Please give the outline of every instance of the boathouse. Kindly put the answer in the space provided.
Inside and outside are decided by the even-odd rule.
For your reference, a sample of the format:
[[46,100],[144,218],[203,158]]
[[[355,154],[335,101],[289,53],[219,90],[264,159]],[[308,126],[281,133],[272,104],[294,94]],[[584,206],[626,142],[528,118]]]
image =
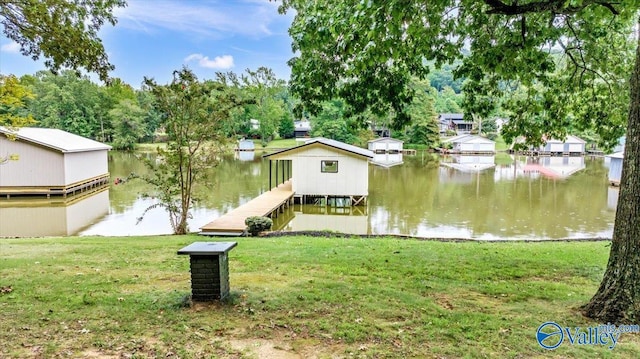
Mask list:
[[403,149],[403,141],[389,137],[382,137],[372,140],[368,141],[368,149],[376,154],[387,153],[402,153]]
[[[320,199],[324,204],[337,203],[354,205],[365,204],[368,193],[368,163],[374,156],[372,151],[338,141],[324,138],[314,138],[301,145],[262,156],[270,161],[269,166],[271,172],[275,160],[275,169],[282,168],[283,180],[288,176],[284,174],[289,167],[292,183],[292,189],[294,193],[294,202],[307,203],[317,203]],[[275,180],[277,185],[279,180]]]
[[[586,148],[586,142],[577,136],[567,135],[565,140],[561,140],[553,138],[549,139],[543,139],[545,145],[537,146],[531,146],[524,154],[537,155],[564,156],[572,155],[576,156],[585,154]],[[517,139],[511,147],[513,149],[515,144],[520,144],[525,142],[525,139],[521,137]]]
[[451,148],[449,152],[453,153],[470,154],[491,154],[495,153],[495,142],[484,137],[473,135],[461,135],[441,140],[442,144],[450,144]]
[[608,177],[610,185],[619,186],[621,179],[622,167],[624,156],[624,152],[617,152],[607,156],[610,160],[609,167],[609,172]]
[[238,151],[254,151],[255,149],[255,144],[252,140],[248,139],[243,139],[238,142],[237,152]]
[[15,131],[0,126],[0,160],[5,161],[0,166],[0,195],[8,197],[12,195],[65,195],[107,184],[109,180],[107,152],[112,148],[105,144],[58,129],[36,128],[21,128]]
[[545,145],[539,151],[544,154],[559,155],[583,155],[585,152],[585,148],[586,142],[580,138],[576,136],[571,135],[567,135],[566,140],[551,139],[547,140]]

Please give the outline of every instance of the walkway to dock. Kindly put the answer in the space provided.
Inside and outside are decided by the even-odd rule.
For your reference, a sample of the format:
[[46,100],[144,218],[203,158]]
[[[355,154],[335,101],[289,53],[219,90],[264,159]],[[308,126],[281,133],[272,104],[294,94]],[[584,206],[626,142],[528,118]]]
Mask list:
[[252,216],[276,216],[278,211],[283,209],[288,206],[294,194],[292,190],[291,180],[288,180],[272,190],[264,193],[250,201],[229,212],[207,224],[202,227],[200,234],[205,235],[215,235],[238,236],[242,234],[246,228],[245,219]]

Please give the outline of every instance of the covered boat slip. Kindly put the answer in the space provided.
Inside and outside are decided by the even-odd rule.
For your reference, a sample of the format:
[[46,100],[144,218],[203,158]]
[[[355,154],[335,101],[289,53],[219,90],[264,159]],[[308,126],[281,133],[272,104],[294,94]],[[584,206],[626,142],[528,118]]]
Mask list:
[[293,195],[291,183],[290,180],[283,183],[269,191],[264,193],[250,201],[225,214],[202,227],[200,234],[216,236],[222,235],[231,236],[239,236],[243,234],[246,228],[245,219],[252,216],[265,216],[269,217],[276,216],[278,212],[282,212],[289,205]]

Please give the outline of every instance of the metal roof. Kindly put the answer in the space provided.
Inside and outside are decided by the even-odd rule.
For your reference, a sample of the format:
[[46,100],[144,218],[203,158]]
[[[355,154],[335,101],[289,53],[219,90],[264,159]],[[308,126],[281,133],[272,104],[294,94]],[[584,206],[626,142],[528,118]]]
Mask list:
[[553,138],[546,140],[546,143],[585,143],[587,142],[577,136],[571,135],[567,135],[565,140],[561,140],[556,138]]
[[620,152],[612,153],[612,154],[605,156],[607,157],[621,159],[625,158],[624,157],[624,151],[622,151]]
[[101,150],[110,150],[111,146],[77,135],[58,129],[22,127],[14,131],[0,126],[0,132],[10,136],[14,136],[18,139],[34,143],[60,151],[64,153],[83,152]]
[[443,113],[439,114],[440,119],[447,120],[462,120],[464,116],[464,114],[462,113]]
[[385,142],[390,142],[403,143],[403,141],[389,137],[381,137],[379,138],[378,138],[368,141],[368,143]]
[[282,154],[291,151],[297,150],[310,145],[317,143],[330,147],[353,153],[360,156],[369,158],[373,158],[374,156],[373,152],[366,149],[348,144],[338,141],[330,139],[320,137],[318,138],[314,138],[307,141],[302,145],[274,152],[269,154],[263,155],[264,158],[267,158],[276,155]]

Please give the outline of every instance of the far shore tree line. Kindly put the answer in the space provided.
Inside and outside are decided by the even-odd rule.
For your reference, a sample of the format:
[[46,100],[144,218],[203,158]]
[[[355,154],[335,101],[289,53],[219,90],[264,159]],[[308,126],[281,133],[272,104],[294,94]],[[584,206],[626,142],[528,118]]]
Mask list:
[[[441,113],[464,113],[463,108],[472,109],[464,117],[474,123],[474,132],[494,140],[499,135],[495,118],[508,118],[510,105],[503,97],[481,98],[472,92],[465,96],[464,89],[475,85],[453,75],[461,64],[457,61],[455,65],[446,65],[440,69],[433,68],[425,80],[413,79],[410,86],[415,92],[412,102],[405,107],[410,120],[401,128],[392,130],[392,114],[378,115],[371,111],[356,113],[343,99],[337,98],[325,101],[315,114],[303,113],[298,119],[294,115],[294,108],[301,102],[290,94],[287,82],[277,78],[271,69],[262,67],[254,71],[248,69],[243,73],[218,73],[216,79],[203,81],[222,83],[244,100],[253,99],[230,112],[221,129],[223,135],[230,139],[258,139],[265,145],[274,138],[294,138],[294,120],[308,119],[312,125],[311,137],[321,136],[365,147],[368,140],[375,138],[375,130],[388,130],[394,138],[429,149],[435,149],[439,146],[440,132],[437,116]],[[147,86],[137,89],[119,79],[111,79],[108,86],[95,83],[74,71],[67,70],[56,74],[49,71],[41,71],[33,75],[25,75],[19,78],[12,75],[0,75],[0,125],[13,126],[30,126],[60,129],[112,145],[117,150],[133,150],[138,143],[166,142],[165,116],[158,107],[157,100]],[[592,129],[569,128],[568,133],[577,134],[591,143],[604,142]]]
[[[0,75],[0,125],[13,126],[31,126],[62,129],[95,140],[108,143],[118,150],[132,150],[137,143],[166,142],[165,116],[157,106],[157,100],[146,85],[137,89],[119,79],[111,79],[108,85],[96,84],[87,77],[69,69],[55,74],[49,71],[40,71],[33,75],[25,75],[19,78],[12,75]],[[321,112],[314,115],[306,113],[298,118],[294,117],[294,108],[300,101],[291,95],[286,82],[277,78],[271,69],[261,67],[254,71],[248,69],[242,75],[231,72],[218,74],[216,79],[203,82],[221,82],[240,97],[254,100],[235,109],[225,121],[222,131],[227,138],[234,139],[247,138],[260,140],[264,144],[276,138],[294,138],[294,120],[308,119],[312,124],[312,136],[322,136],[364,146],[373,136],[372,128],[390,128],[389,116],[376,116],[371,112],[356,114],[340,99],[326,101]],[[402,131],[393,131],[393,136],[409,142],[435,148],[439,142],[437,120],[438,113],[461,113],[464,100],[462,89],[462,80],[454,78],[452,66],[441,69],[434,69],[426,81],[415,81],[414,85],[419,93],[411,107],[412,120]]]

